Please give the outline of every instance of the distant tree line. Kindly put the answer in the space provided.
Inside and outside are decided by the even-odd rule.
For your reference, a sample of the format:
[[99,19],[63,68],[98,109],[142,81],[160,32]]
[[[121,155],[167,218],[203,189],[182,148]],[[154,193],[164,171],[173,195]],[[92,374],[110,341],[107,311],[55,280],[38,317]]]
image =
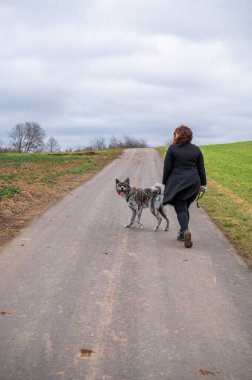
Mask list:
[[[58,142],[54,137],[51,137],[45,142],[46,132],[37,122],[26,122],[24,123],[20,123],[13,127],[8,134],[10,140],[10,144],[8,147],[4,147],[0,139],[0,153],[11,152],[25,153],[38,152],[59,152],[61,148]],[[122,139],[112,136],[109,143],[107,145],[104,137],[98,137],[93,140],[89,146],[80,146],[74,149],[70,148],[66,149],[66,152],[85,150],[103,149],[126,148],[142,148],[147,147],[147,143],[142,139],[138,139],[125,135]]]
[[85,150],[99,149],[103,149],[126,148],[144,148],[148,146],[144,139],[137,139],[129,136],[123,135],[125,136],[121,139],[118,138],[113,136],[110,139],[110,141],[107,145],[104,137],[99,137],[93,140],[90,145],[83,148]]

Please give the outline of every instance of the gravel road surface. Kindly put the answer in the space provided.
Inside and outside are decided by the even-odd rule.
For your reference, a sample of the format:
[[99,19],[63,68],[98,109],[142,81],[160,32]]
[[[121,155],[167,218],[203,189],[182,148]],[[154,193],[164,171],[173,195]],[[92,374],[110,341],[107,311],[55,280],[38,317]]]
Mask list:
[[153,231],[156,220],[148,210],[144,210],[142,218],[144,229],[140,230],[135,226],[129,229],[122,227],[130,218],[130,211],[125,201],[120,198],[115,191],[115,180],[130,177],[132,184],[141,187],[148,187],[162,180],[162,160],[154,149],[128,149],[123,155],[86,183],[65,197],[27,227],[0,252],[0,380],[47,380],[51,379],[76,380],[187,380],[205,378],[209,379],[252,380],[252,282],[251,273],[237,256],[234,250],[224,236],[210,220],[203,210],[192,207],[191,229],[194,243],[193,249],[187,249],[176,240],[178,225],[173,209],[166,207],[170,222],[170,231]]

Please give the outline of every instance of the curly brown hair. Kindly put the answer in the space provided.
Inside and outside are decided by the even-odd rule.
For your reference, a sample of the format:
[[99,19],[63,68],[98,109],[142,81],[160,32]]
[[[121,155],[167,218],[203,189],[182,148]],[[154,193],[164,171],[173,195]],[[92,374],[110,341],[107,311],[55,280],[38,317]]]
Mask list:
[[178,136],[176,138],[175,144],[179,146],[185,145],[189,143],[192,139],[193,138],[193,134],[190,128],[184,125],[182,125],[175,129],[174,134],[178,134]]

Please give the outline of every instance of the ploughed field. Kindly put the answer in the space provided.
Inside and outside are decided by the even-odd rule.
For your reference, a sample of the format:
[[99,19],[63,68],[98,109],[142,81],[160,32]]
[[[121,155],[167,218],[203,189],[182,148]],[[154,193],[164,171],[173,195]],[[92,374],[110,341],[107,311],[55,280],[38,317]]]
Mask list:
[[100,150],[63,154],[13,154],[5,153],[0,155],[0,248],[21,229],[21,228],[47,208],[54,201],[61,198],[68,192],[84,182],[115,158],[118,157],[122,150],[117,149]]
[[[207,191],[200,203],[217,225],[221,228],[250,266],[252,266],[252,140],[246,142],[242,142],[226,144],[210,145],[200,147],[203,153],[204,157],[208,183],[207,186]],[[164,156],[167,149],[165,146],[159,149]]]

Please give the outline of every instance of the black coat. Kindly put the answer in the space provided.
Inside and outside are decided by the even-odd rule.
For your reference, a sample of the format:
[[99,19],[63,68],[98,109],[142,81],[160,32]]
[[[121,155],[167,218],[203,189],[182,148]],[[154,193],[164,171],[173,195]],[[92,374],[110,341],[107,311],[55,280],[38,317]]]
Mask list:
[[203,156],[200,150],[196,145],[190,143],[182,146],[180,146],[173,144],[168,148],[164,162],[163,178],[162,182],[165,186],[163,204],[174,204],[174,200],[180,199],[182,200],[195,199],[199,191],[200,185],[206,185],[206,177]]

